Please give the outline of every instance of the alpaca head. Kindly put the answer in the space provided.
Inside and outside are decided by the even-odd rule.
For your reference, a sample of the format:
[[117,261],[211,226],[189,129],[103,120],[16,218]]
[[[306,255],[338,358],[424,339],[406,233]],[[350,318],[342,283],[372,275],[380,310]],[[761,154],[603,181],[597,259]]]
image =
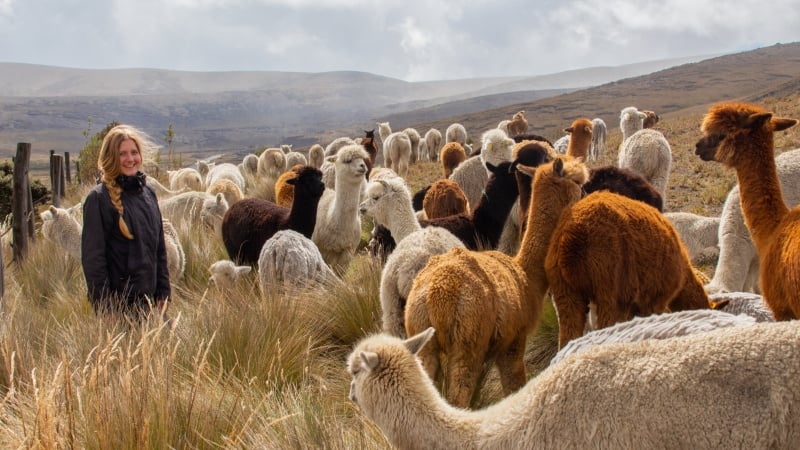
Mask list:
[[729,167],[737,168],[741,164],[747,161],[750,156],[742,153],[756,149],[766,149],[770,151],[769,157],[773,157],[773,132],[787,129],[797,124],[797,119],[776,117],[770,112],[759,106],[735,102],[719,104],[712,106],[704,118],[701,129],[705,135],[697,142],[695,152],[700,158],[706,161],[717,161]]
[[368,130],[364,130],[365,134],[365,137],[370,139],[374,139],[374,137],[375,129],[373,128],[374,129],[367,131]]
[[431,327],[405,341],[387,334],[379,334],[367,337],[357,344],[347,360],[347,369],[352,377],[349,396],[350,400],[359,405],[369,417],[375,419],[387,402],[397,402],[403,399],[391,397],[406,389],[417,390],[420,383],[431,384],[429,378],[425,374],[416,355],[431,338],[435,329]]
[[647,110],[640,111],[645,114],[645,118],[643,122],[643,128],[651,128],[659,122],[660,118],[654,111]]
[[482,135],[481,144],[482,144],[480,156],[485,166],[488,163],[497,165],[504,161],[511,161],[513,150],[515,144],[514,140],[509,138],[503,130],[497,129],[492,129],[487,131]]
[[222,193],[217,193],[217,194],[203,202],[201,213],[201,217],[202,223],[218,231],[221,226],[222,220],[229,207],[229,204]]
[[326,187],[322,181],[322,172],[311,166],[303,166],[292,170],[297,174],[295,176],[286,180],[286,183],[293,186],[295,193],[294,198],[313,199],[320,199]]
[[346,183],[351,182],[358,183],[365,180],[365,175],[367,171],[367,166],[366,162],[370,157],[362,145],[354,144],[356,145],[348,145],[339,150],[336,156],[335,164],[336,182],[338,187],[340,180]]
[[384,178],[369,182],[365,191],[365,200],[360,203],[359,210],[361,213],[373,218],[378,223],[385,224],[389,223],[389,217],[391,213],[399,209],[398,205],[407,203],[408,207],[403,209],[411,209],[410,202],[410,194],[404,182],[400,177],[396,178]]
[[514,120],[518,120],[525,119],[525,110],[522,110],[514,114],[512,119]]
[[568,203],[576,201],[582,197],[582,187],[587,181],[590,173],[581,158],[574,158],[568,155],[557,155],[552,162],[543,164],[537,168],[518,164],[516,169],[533,178],[532,184],[533,192],[546,192],[546,201],[564,200]]
[[237,281],[241,276],[251,272],[252,268],[251,266],[237,266],[233,261],[227,260],[219,260],[212,264],[209,268],[211,275],[209,278],[209,285],[221,289],[229,289],[234,287]]
[[623,133],[624,137],[628,137],[637,131],[642,130],[644,120],[647,115],[639,111],[638,111],[636,107],[630,106],[621,110],[620,117],[620,128]]
[[281,147],[281,149],[285,154],[291,152],[292,150],[292,144],[282,144]]

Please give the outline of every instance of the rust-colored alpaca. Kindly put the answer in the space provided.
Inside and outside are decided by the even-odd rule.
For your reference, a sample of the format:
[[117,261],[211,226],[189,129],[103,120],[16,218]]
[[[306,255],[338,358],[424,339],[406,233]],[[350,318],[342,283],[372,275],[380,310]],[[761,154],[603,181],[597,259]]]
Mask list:
[[448,142],[440,149],[440,158],[442,165],[444,178],[449,178],[455,168],[464,161],[466,160],[466,153],[462,145],[457,142]]
[[458,183],[448,179],[440,179],[433,183],[426,193],[423,200],[423,209],[428,220],[459,214],[470,215],[470,207],[466,196]]
[[286,181],[290,179],[296,178],[301,169],[305,166],[298,164],[291,167],[290,169],[279,176],[275,184],[275,194],[276,198],[275,203],[285,208],[291,208],[294,197],[294,186]]
[[596,328],[603,328],[632,318],[670,311],[708,308],[708,299],[701,282],[694,273],[688,253],[671,223],[655,209],[639,201],[613,193],[602,191],[591,194],[562,212],[548,250],[545,267],[559,321],[559,349],[569,341],[582,335],[590,305],[594,306],[597,318]]
[[791,210],[785,205],[775,163],[773,133],[797,125],[798,120],[777,117],[759,106],[735,102],[716,105],[710,108],[702,123],[703,137],[696,144],[696,154],[706,161],[714,160],[736,170],[740,192],[742,209],[745,221],[759,255],[760,267],[759,277],[764,300],[773,312],[776,320],[800,319],[800,206]]
[[579,160],[563,155],[551,163],[534,169],[517,164],[517,168],[534,177],[534,192],[526,229],[518,254],[513,258],[498,251],[474,251],[455,249],[448,253],[431,257],[425,268],[417,275],[408,296],[405,313],[406,333],[411,336],[431,326],[436,328],[436,334],[419,355],[426,370],[433,380],[438,379],[441,363],[444,368],[446,397],[452,405],[468,407],[484,364],[491,360],[497,364],[504,393],[509,394],[525,384],[526,378],[523,359],[527,337],[538,325],[547,288],[544,261],[550,237],[558,216],[553,214],[581,197],[581,185],[589,177],[585,167]]
[[513,138],[516,136],[521,135],[527,132],[528,122],[525,117],[525,110],[515,113],[511,120],[508,122],[507,126],[509,137]]
[[573,121],[570,127],[564,129],[565,132],[570,133],[570,138],[566,154],[577,158],[580,157],[585,161],[591,147],[592,141],[593,124],[591,120],[587,118],[580,118]]

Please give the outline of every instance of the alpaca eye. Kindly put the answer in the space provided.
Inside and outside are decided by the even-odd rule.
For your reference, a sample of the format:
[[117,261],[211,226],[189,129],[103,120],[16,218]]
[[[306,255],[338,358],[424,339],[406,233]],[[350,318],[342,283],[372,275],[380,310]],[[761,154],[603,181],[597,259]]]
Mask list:
[[347,159],[345,160],[344,161],[345,164],[349,164],[353,161],[351,159]]

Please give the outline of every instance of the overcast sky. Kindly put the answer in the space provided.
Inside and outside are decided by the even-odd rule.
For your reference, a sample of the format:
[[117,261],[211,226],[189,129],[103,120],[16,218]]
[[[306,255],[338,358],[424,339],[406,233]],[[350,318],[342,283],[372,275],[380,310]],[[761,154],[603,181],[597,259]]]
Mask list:
[[737,52],[775,44],[800,41],[800,7],[796,0],[556,0],[500,2],[493,0],[23,0],[0,0],[0,61],[84,68],[155,68],[197,71],[271,70],[313,72],[356,70],[412,81],[497,76],[535,75],[593,66],[611,66],[667,58]]

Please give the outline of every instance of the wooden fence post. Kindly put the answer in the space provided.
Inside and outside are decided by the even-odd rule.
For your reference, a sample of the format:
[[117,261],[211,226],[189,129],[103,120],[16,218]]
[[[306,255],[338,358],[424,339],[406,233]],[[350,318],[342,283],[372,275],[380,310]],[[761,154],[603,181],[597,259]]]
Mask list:
[[26,257],[28,250],[28,221],[27,214],[32,215],[32,208],[28,209],[32,201],[30,198],[30,185],[28,181],[28,177],[31,147],[31,143],[18,143],[16,155],[14,158],[14,170],[13,177],[14,181],[12,203],[12,226],[13,232],[12,236],[13,258],[15,262],[19,263]]
[[72,185],[71,176],[70,157],[70,153],[65,151],[64,156],[64,166],[65,170],[66,182],[68,185]]
[[64,196],[64,192],[62,180],[63,180],[63,157],[60,155],[51,155],[50,162],[50,174],[51,182],[52,204],[57,207],[61,207],[61,201]]

